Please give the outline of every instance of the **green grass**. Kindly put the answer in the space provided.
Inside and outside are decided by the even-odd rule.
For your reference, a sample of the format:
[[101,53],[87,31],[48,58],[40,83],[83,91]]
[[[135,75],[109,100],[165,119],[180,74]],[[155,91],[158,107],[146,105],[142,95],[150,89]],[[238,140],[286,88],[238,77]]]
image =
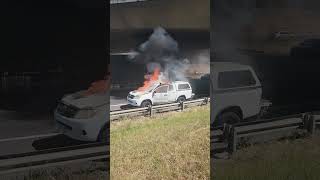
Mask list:
[[111,139],[110,146],[111,166],[110,174],[112,179],[119,179],[123,180],[128,179],[136,180],[151,179],[209,179],[210,166],[209,165],[210,158],[209,121],[209,106],[190,109],[184,112],[173,112],[160,115],[150,118],[139,118],[123,120],[119,122],[112,122],[111,127]]
[[239,151],[229,160],[217,160],[212,162],[211,167],[213,170],[213,179],[222,180],[320,180],[320,137],[315,137],[313,138],[309,138],[290,141],[283,141],[253,146]]

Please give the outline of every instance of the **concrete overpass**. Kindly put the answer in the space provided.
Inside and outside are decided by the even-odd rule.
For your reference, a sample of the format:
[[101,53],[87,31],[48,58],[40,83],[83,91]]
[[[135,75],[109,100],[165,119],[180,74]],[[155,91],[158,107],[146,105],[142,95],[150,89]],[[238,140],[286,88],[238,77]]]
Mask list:
[[210,26],[210,0],[196,0],[198,1],[190,0],[146,0],[142,1],[136,0],[116,0],[118,1],[113,0],[110,9],[110,22],[111,30],[146,29],[151,29],[155,27],[160,25],[165,28],[172,29],[203,29],[207,30]]
[[[182,44],[200,44],[205,48],[209,48],[210,30],[210,0],[145,0],[110,0],[110,29],[111,35],[110,47],[112,52],[125,51],[131,49],[146,40],[154,28],[160,26],[168,30],[169,33],[173,35],[176,40]],[[187,38],[189,42],[184,42]]]
[[[320,17],[319,11],[315,7],[320,7],[320,2],[313,0],[308,1],[308,2],[300,0],[293,1],[281,0],[275,1],[253,0],[246,0],[240,3],[236,1],[215,0],[213,6],[213,39],[212,46],[220,50],[227,50],[227,54],[238,51],[235,49],[246,49],[264,52],[270,54],[287,54],[291,50],[289,49],[305,39],[311,37],[302,37],[301,34],[309,34],[315,37],[319,37],[320,27],[318,21]],[[281,40],[274,38],[274,33],[284,31],[298,36],[287,40]]]

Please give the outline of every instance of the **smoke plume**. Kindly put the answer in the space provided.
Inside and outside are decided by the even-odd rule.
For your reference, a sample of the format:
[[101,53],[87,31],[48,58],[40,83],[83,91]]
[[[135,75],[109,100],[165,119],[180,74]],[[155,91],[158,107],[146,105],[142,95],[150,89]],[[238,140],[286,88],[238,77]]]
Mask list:
[[160,69],[161,73],[166,79],[170,81],[181,80],[186,80],[185,74],[186,68],[187,70],[189,64],[189,60],[182,57],[180,55],[178,43],[168,34],[166,30],[161,27],[156,27],[152,34],[147,41],[140,45],[137,50],[133,52],[131,56],[128,56],[128,58],[139,63],[145,64],[149,73],[153,73],[156,69]]

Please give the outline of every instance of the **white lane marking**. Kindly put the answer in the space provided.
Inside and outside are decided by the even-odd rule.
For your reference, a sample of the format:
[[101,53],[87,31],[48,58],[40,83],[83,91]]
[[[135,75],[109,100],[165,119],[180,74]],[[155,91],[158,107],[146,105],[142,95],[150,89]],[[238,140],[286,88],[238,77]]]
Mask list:
[[35,135],[23,137],[16,137],[12,138],[0,139],[0,144],[1,142],[16,141],[30,139],[40,138],[44,137],[48,137],[52,136],[61,135],[61,133],[51,133],[47,134]]

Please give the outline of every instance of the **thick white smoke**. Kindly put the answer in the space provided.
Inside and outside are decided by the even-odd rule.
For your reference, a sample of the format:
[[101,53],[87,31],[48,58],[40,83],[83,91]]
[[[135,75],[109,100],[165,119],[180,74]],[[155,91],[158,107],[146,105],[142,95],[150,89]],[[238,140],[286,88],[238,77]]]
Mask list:
[[136,55],[127,57],[137,62],[145,64],[149,73],[152,73],[158,67],[162,73],[166,78],[166,79],[171,81],[178,80],[188,80],[185,76],[185,72],[189,64],[189,60],[184,58],[180,57],[178,44],[166,31],[166,30],[161,27],[156,27],[152,34],[147,41],[140,45],[135,53],[131,53]]

